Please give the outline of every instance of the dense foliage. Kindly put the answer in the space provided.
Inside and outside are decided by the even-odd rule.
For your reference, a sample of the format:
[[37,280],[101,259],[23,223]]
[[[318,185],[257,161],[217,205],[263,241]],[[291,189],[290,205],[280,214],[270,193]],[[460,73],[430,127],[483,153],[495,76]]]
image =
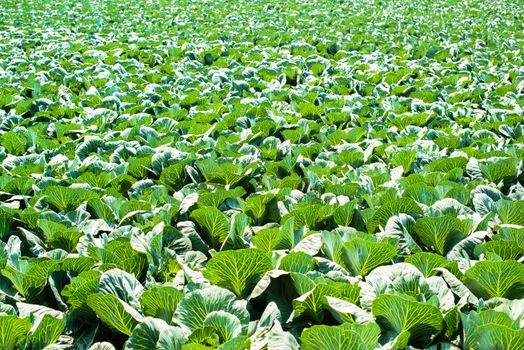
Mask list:
[[225,349],[439,349],[512,350],[524,348],[524,172],[524,2],[508,0],[352,0],[270,1],[254,0],[0,1],[0,350]]

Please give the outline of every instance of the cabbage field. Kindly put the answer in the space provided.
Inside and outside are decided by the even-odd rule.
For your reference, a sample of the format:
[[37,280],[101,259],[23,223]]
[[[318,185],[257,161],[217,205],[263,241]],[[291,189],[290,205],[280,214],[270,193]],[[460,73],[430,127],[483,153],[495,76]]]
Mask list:
[[0,350],[148,350],[298,350],[415,350],[524,350],[524,4],[523,0],[82,0],[0,0]]

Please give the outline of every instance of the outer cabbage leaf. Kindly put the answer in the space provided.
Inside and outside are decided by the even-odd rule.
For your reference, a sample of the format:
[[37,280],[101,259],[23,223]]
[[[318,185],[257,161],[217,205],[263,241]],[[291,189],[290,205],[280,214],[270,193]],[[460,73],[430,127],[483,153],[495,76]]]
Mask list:
[[219,337],[220,344],[226,342],[238,336],[242,333],[242,328],[241,321],[234,315],[230,313],[223,311],[213,311],[208,314],[205,319],[203,326],[206,328],[214,329],[213,330]]
[[442,255],[446,253],[457,243],[465,237],[463,226],[461,221],[451,216],[443,216],[441,217],[427,217],[417,220],[413,228],[417,238],[423,245],[434,250],[438,253]]
[[234,292],[238,296],[243,298],[248,296],[251,291],[263,274],[272,269],[272,263],[267,254],[257,249],[244,249],[240,250],[236,250],[219,252],[208,261],[206,265],[206,269],[203,273],[206,278],[213,284],[226,288]]
[[72,279],[70,284],[66,285],[62,291],[62,295],[66,298],[67,302],[71,305],[70,313],[75,316],[86,317],[92,316],[92,312],[87,303],[87,297],[95,292],[98,287],[101,273],[93,270],[94,271],[84,271]]
[[174,323],[181,325],[187,331],[192,332],[202,327],[208,314],[214,311],[225,311],[234,315],[240,320],[243,327],[246,327],[249,320],[249,314],[246,309],[244,301],[236,301],[236,295],[226,289],[214,286],[201,290],[196,290],[188,294],[179,302],[173,318]]
[[2,349],[11,350],[17,349],[23,342],[26,338],[28,333],[31,328],[31,323],[29,318],[25,318],[21,319],[16,316],[12,315],[0,315],[0,334],[3,336],[0,336],[0,346]]
[[335,326],[317,325],[303,331],[301,336],[302,344],[301,349],[309,350],[318,349],[334,350],[347,349],[366,350],[375,348],[380,334],[380,329],[375,322],[363,325],[353,324],[355,325],[346,324],[339,326]]
[[145,290],[142,294],[140,302],[142,309],[144,315],[164,320],[166,322],[171,322],[178,303],[185,295],[174,287],[165,285],[166,286],[154,286],[149,289]]
[[396,249],[392,246],[386,243],[374,242],[359,238],[354,238],[344,244],[344,253],[342,258],[345,264],[344,264],[353,274],[358,275],[365,276],[372,270],[378,266],[390,262],[392,258],[396,256]]
[[413,199],[409,198],[400,198],[387,202],[383,205],[376,211],[368,222],[367,227],[369,232],[374,232],[378,226],[384,226],[387,222],[390,217],[401,213],[414,214],[423,214],[422,210]]
[[521,298],[524,294],[524,266],[518,262],[509,260],[510,261],[481,261],[477,263],[472,267],[466,271],[464,283],[468,286],[475,295],[486,300],[495,297],[501,297],[511,299],[516,299]]
[[434,270],[435,268],[446,267],[449,263],[445,258],[437,254],[428,252],[422,252],[406,257],[405,262],[409,263],[413,265],[419,269],[426,278],[437,274],[439,272]]
[[87,299],[87,303],[89,306],[98,316],[103,322],[113,329],[127,335],[130,335],[137,324],[142,320],[142,316],[130,306],[113,295],[111,294],[92,294]]
[[399,295],[390,295],[386,294],[378,297],[373,303],[373,315],[377,318],[377,322],[386,330],[391,330],[399,334],[405,331],[410,332],[410,343],[415,344],[426,344],[431,336],[439,332],[443,326],[443,318],[438,308],[429,304],[418,302],[411,298]]
[[132,332],[125,346],[125,350],[147,350],[151,349],[162,350],[180,350],[186,341],[186,337],[181,328],[171,326],[161,319],[146,317],[143,322],[136,326]]
[[469,350],[478,349],[488,350],[489,349],[505,349],[509,350],[522,348],[524,340],[524,332],[521,328],[518,321],[511,319],[506,313],[493,310],[483,310],[479,312],[472,311],[468,314],[461,314],[461,319],[463,327],[464,337],[464,348]]
[[60,318],[55,317],[49,314],[47,314],[40,317],[38,317],[29,333],[29,341],[31,345],[31,350],[42,350],[48,345],[56,341],[60,336],[64,330],[66,326],[66,319],[65,315]]
[[212,248],[219,249],[228,235],[230,228],[230,223],[228,217],[218,209],[213,207],[202,207],[191,212],[191,218],[195,223],[206,241]]

